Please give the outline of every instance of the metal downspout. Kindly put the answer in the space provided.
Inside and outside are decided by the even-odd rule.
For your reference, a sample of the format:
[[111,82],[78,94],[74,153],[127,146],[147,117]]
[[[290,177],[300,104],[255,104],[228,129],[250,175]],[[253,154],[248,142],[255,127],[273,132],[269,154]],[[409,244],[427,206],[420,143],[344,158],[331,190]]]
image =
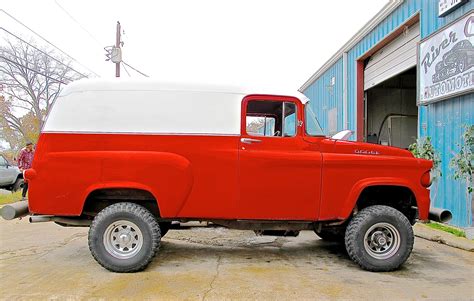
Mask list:
[[343,126],[342,130],[349,129],[348,118],[348,95],[347,91],[348,67],[348,63],[347,52],[343,52],[343,57],[342,55],[343,61],[343,80],[342,78],[343,84]]

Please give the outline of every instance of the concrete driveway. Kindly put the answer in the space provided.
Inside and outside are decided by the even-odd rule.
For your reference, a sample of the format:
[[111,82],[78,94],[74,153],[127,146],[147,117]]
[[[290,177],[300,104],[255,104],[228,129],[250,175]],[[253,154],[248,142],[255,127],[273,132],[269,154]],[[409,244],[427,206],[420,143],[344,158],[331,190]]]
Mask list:
[[291,300],[310,299],[382,299],[389,300],[410,299],[469,300],[474,298],[474,253],[464,251],[417,238],[414,250],[409,260],[401,270],[389,273],[372,273],[361,270],[348,257],[341,246],[319,240],[313,232],[305,231],[296,238],[256,237],[251,231],[238,231],[221,228],[194,228],[190,230],[171,230],[162,241],[161,250],[151,265],[143,272],[132,274],[117,274],[109,272],[98,265],[90,255],[87,244],[87,228],[63,228],[52,223],[30,224],[25,220],[8,222],[1,220],[0,225],[0,298],[7,300],[18,299],[70,299],[99,298],[112,299],[123,298],[138,299],[193,300],[252,299]]

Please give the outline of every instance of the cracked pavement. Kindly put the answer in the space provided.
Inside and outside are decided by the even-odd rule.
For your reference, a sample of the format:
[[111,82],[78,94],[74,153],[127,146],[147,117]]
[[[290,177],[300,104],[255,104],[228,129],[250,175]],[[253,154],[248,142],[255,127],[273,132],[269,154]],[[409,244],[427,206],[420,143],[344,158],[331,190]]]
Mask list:
[[305,231],[295,238],[290,237],[256,236],[252,231],[240,231],[221,228],[194,228],[187,230],[171,230],[163,240],[157,256],[145,271],[133,274],[117,274],[109,272],[96,263],[89,252],[87,244],[87,228],[64,228],[51,223],[30,224],[25,219],[13,221],[0,220],[0,299],[8,300],[23,299],[113,299],[214,300],[231,299],[294,300],[375,299],[394,300],[407,299],[472,300],[474,296],[472,281],[474,277],[474,253],[460,250],[416,237],[414,250],[408,261],[399,271],[387,273],[374,273],[363,271],[349,259],[343,248],[337,244],[321,241],[312,231]]

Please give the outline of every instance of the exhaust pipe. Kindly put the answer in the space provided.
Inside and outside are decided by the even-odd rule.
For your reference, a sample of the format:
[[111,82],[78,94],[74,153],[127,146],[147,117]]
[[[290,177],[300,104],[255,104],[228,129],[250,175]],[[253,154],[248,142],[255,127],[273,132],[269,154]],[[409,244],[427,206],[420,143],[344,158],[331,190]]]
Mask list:
[[19,201],[14,203],[5,205],[0,209],[0,215],[6,220],[10,220],[21,217],[26,216],[29,212],[28,206],[28,202],[26,201]]
[[449,210],[440,208],[436,208],[432,207],[434,208],[430,208],[429,213],[429,219],[437,222],[444,223],[445,223],[451,220],[452,218],[452,214]]
[[30,223],[49,222],[54,222],[63,226],[64,226],[86,227],[91,225],[91,220],[62,217],[53,216],[49,215],[32,215],[34,216],[30,216],[29,221]]
[[52,221],[54,217],[55,216],[45,215],[40,215],[36,216],[30,216],[29,218],[29,222],[31,223],[48,222]]

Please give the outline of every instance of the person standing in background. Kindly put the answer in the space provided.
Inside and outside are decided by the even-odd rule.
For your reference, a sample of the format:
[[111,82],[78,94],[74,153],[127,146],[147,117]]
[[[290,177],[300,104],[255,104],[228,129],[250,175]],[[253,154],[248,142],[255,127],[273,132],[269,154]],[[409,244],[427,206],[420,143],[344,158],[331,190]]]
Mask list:
[[[29,142],[27,142],[25,146],[20,152],[18,156],[18,168],[19,168],[21,172],[23,172],[27,169],[31,168],[32,166],[33,159],[34,155],[33,143]],[[26,195],[28,188],[28,184],[26,180],[25,181],[23,185],[22,196],[22,200],[26,200]]]

